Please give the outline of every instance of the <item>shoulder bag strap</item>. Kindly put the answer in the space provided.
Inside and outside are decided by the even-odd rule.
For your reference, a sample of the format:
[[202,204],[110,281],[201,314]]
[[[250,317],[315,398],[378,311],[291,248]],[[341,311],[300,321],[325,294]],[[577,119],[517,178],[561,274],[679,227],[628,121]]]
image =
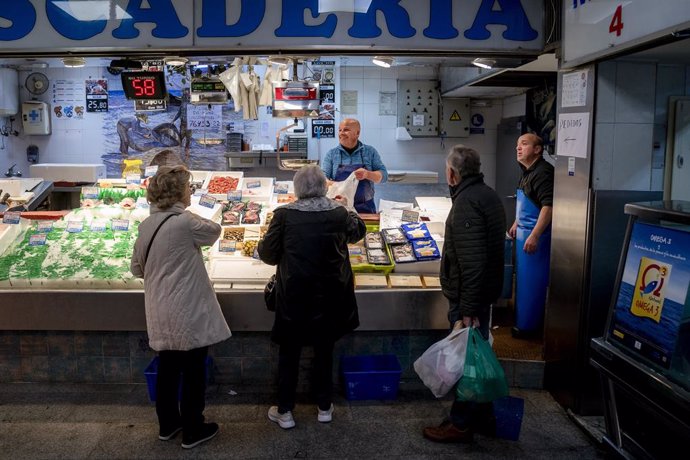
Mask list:
[[158,226],[154,232],[148,244],[144,260],[144,267],[146,264],[153,240],[154,240],[158,232],[165,222],[169,219],[175,215],[176,214],[169,214],[169,215],[165,217],[161,223]]

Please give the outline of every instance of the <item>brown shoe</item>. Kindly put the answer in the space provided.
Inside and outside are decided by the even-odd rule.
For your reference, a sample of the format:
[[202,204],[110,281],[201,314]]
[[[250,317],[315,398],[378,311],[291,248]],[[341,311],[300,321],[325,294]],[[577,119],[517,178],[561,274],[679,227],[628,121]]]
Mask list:
[[469,428],[463,430],[456,427],[450,422],[446,421],[437,427],[426,427],[423,431],[423,436],[431,441],[443,443],[471,443],[473,439],[473,431]]

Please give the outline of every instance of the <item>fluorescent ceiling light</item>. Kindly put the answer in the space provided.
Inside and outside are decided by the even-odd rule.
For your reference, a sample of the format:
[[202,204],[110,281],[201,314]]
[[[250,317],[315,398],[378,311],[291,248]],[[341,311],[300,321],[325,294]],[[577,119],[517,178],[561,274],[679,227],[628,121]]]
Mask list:
[[65,67],[76,68],[85,66],[86,62],[85,58],[81,57],[66,57],[61,59]]
[[339,12],[365,13],[369,10],[372,0],[318,0],[318,13]]
[[482,58],[477,58],[472,61],[472,64],[478,67],[486,69],[492,69],[496,62],[494,59]]
[[165,64],[173,66],[182,66],[188,63],[189,61],[187,58],[183,57],[168,57],[164,59],[165,63]]
[[114,19],[118,20],[129,19],[133,17],[127,13],[121,6],[114,5],[113,13],[111,17],[110,5],[112,2],[107,0],[103,1],[98,0],[92,1],[53,1],[54,5],[58,7],[74,18],[80,21],[90,21]]
[[377,56],[372,59],[373,64],[385,68],[390,68],[393,63],[393,58],[387,57],[381,57]]

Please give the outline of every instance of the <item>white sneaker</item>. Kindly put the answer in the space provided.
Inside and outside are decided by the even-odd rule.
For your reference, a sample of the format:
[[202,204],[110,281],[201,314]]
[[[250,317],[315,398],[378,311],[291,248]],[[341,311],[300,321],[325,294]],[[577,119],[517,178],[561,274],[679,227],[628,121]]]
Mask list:
[[328,410],[324,411],[320,409],[319,410],[317,405],[318,413],[318,421],[322,423],[328,423],[332,421],[332,415],[334,411],[334,406],[332,403],[330,407]]
[[292,428],[296,425],[291,412],[291,410],[281,415],[278,411],[278,406],[271,406],[268,412],[268,416],[269,420],[278,423],[281,428],[286,429]]

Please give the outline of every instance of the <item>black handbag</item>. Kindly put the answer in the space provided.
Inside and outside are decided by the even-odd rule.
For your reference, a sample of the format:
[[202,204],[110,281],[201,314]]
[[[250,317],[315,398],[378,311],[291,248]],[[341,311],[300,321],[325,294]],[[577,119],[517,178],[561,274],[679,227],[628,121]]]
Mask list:
[[269,311],[274,312],[276,311],[276,276],[274,273],[269,279],[264,289],[264,297],[266,306]]

